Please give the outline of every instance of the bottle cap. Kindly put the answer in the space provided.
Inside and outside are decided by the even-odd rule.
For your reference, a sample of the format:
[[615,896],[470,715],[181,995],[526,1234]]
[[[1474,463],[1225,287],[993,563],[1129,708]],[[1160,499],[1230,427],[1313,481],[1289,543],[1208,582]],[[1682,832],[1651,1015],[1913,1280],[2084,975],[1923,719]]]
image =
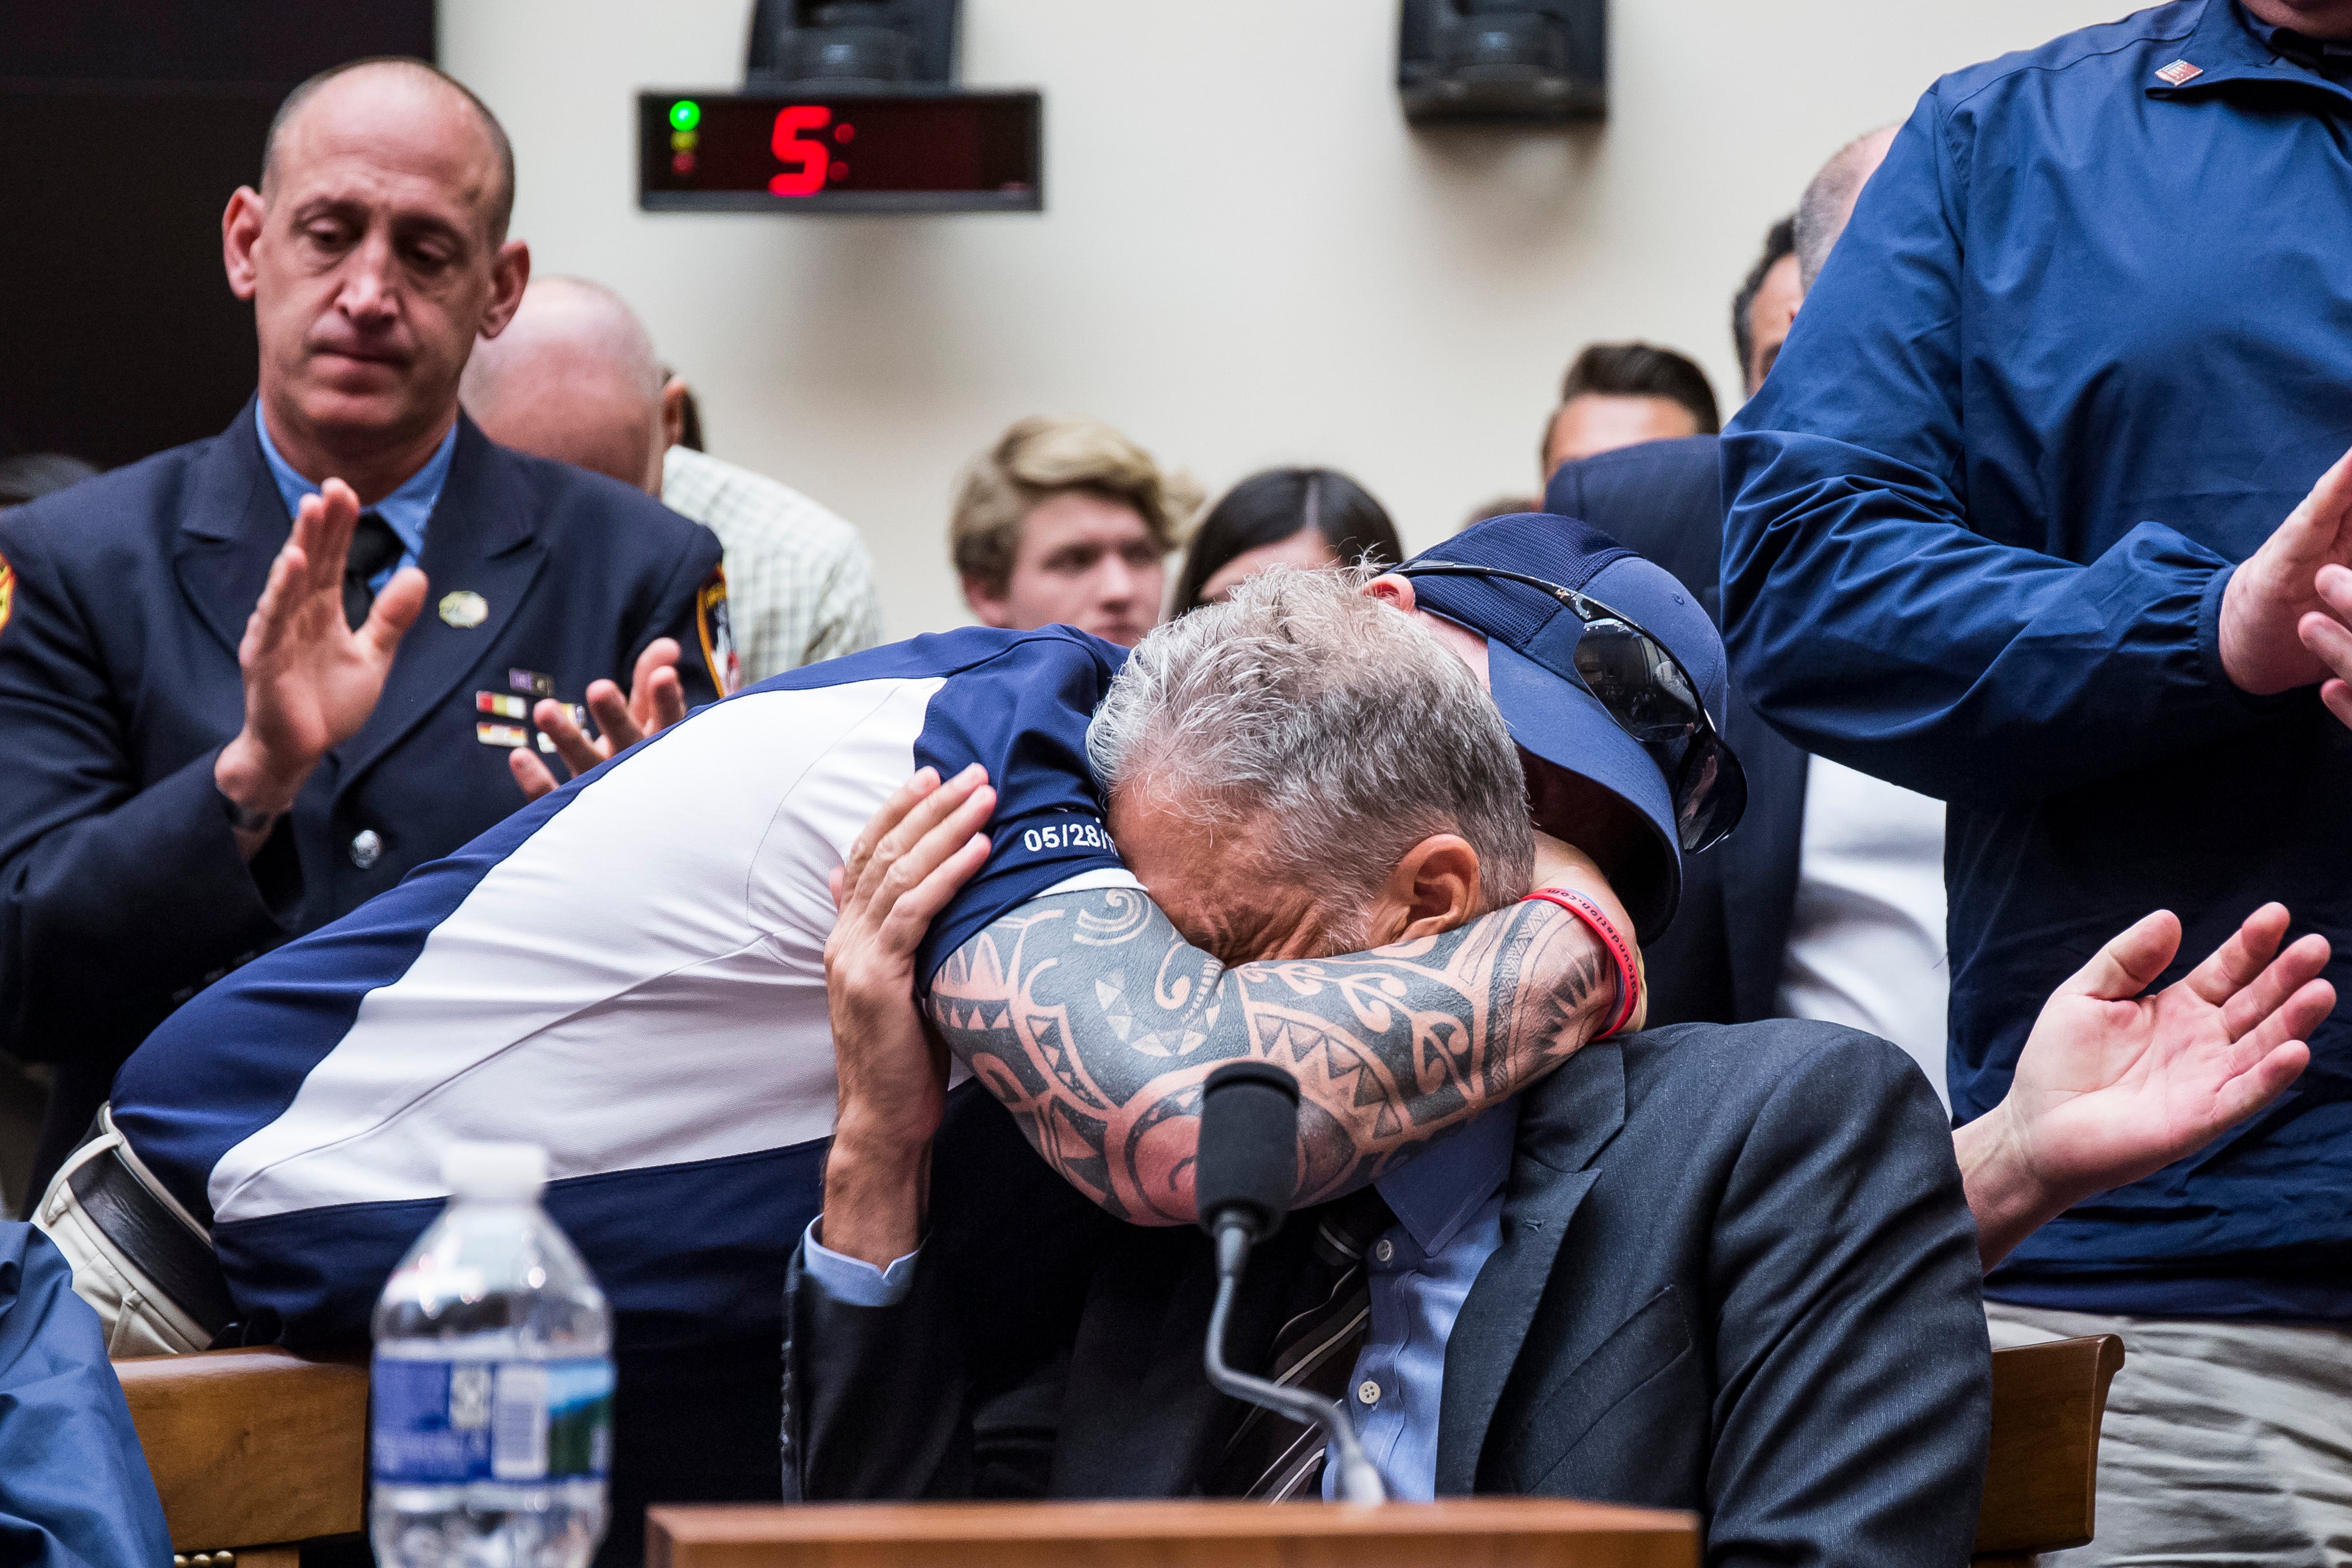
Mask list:
[[537,1145],[509,1142],[469,1142],[451,1144],[445,1151],[442,1163],[442,1178],[455,1198],[512,1202],[536,1199],[546,1183],[548,1160],[545,1150]]

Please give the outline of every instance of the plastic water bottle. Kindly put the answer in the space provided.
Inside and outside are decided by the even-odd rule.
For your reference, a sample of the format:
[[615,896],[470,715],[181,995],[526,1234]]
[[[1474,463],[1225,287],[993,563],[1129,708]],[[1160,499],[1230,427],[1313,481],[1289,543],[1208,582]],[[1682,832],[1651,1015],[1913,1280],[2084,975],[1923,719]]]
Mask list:
[[372,1539],[381,1568],[585,1568],[605,1531],[614,1379],[609,1308],[583,1260],[537,1203],[547,1174],[545,1152],[529,1144],[472,1144],[452,1146],[443,1163],[450,1202],[394,1272],[373,1314]]

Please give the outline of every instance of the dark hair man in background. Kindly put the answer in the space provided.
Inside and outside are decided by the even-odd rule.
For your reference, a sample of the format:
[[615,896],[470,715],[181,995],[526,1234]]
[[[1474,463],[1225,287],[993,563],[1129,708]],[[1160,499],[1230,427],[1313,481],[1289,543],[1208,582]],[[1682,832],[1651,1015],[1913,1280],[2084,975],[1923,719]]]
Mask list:
[[[1956,1117],[1979,1118],[2008,1090],[2039,996],[2133,913],[2163,904],[2181,912],[2190,953],[2273,894],[2336,945],[2339,989],[2352,924],[2352,742],[2313,690],[2326,671],[2304,643],[2323,567],[2352,559],[2352,5],[2344,0],[2183,0],[1948,76],[1927,91],[1870,180],[1769,379],[1724,437],[1723,618],[1740,684],[1765,716],[1805,746],[1950,801],[1951,1086]],[[2311,1035],[2311,1065],[2296,1090],[2228,1141],[2054,1220],[1986,1281],[1997,1343],[2114,1330],[2129,1346],[2104,1429],[2095,1562],[2340,1562],[2352,1522],[2342,1456],[2352,1451],[2352,1035],[2338,1014]]]
[[[723,603],[717,540],[645,497],[593,476],[498,450],[459,414],[458,376],[476,339],[504,328],[528,280],[529,249],[506,233],[514,191],[510,152],[497,121],[463,87],[421,61],[373,61],[323,74],[289,94],[268,141],[260,187],[237,190],[222,217],[229,286],[256,307],[259,393],[222,435],[160,455],[0,516],[0,741],[13,763],[8,810],[0,815],[0,1049],[58,1068],[36,1182],[80,1140],[121,1061],[163,1016],[229,967],[351,909],[521,805],[507,753],[535,743],[527,708],[538,695],[577,703],[590,681],[671,663]],[[694,700],[719,695],[699,654],[659,674]]]
[[1714,394],[1703,371],[1685,355],[1643,342],[1589,344],[1570,366],[1563,380],[1559,403],[1547,423],[1539,449],[1541,473],[1546,478],[1564,462],[1638,443],[1718,432],[1721,423]]
[[1783,217],[1769,228],[1762,253],[1733,298],[1732,323],[1735,346],[1741,369],[1744,396],[1752,396],[1769,372],[1792,324],[1804,290],[1795,249],[1794,217]]

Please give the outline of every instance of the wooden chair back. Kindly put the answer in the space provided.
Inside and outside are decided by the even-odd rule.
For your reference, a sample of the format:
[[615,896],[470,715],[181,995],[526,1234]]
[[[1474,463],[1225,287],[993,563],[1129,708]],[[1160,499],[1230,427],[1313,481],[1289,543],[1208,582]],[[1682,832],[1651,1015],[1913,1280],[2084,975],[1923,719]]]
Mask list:
[[1995,1350],[1992,1354],[1992,1423],[1989,1462],[1973,1560],[1979,1565],[2030,1563],[2037,1553],[2087,1544],[2093,1538],[2099,1438],[2109,1387],[2126,1357],[2122,1340],[2110,1334]]
[[[139,1359],[115,1364],[184,1568],[297,1568],[300,1542],[362,1531],[368,1377],[362,1363],[309,1361],[275,1347]],[[2094,1533],[2098,1441],[2109,1385],[2126,1358],[2120,1338],[2104,1335],[1995,1351],[1992,1357],[1993,1412],[1990,1451],[1973,1561],[1980,1565],[2029,1563],[2034,1554],[2088,1543]]]
[[363,1362],[310,1362],[277,1348],[252,1348],[122,1361],[114,1364],[163,1507],[178,1563],[185,1568],[298,1568],[299,1542],[362,1531],[369,1377]]

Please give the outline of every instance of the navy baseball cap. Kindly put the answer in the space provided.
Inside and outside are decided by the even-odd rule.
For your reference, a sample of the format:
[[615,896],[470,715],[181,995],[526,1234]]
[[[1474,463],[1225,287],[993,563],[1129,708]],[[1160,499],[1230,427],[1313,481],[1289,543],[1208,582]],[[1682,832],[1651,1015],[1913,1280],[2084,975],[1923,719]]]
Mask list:
[[1622,877],[1616,890],[1645,944],[1664,931],[1679,903],[1682,853],[1674,787],[1690,740],[1643,743],[1628,733],[1581,681],[1563,676],[1585,623],[1573,609],[1540,588],[1503,579],[1464,575],[1412,575],[1415,564],[1446,562],[1522,573],[1589,596],[1638,624],[1684,666],[1711,719],[1720,723],[1727,692],[1727,666],[1720,638],[1706,612],[1674,576],[1586,522],[1560,516],[1529,512],[1482,520],[1398,568],[1413,580],[1416,604],[1486,637],[1492,695],[1517,745],[1543,762],[1591,782],[1622,801],[1648,826],[1653,849],[1643,872]]

